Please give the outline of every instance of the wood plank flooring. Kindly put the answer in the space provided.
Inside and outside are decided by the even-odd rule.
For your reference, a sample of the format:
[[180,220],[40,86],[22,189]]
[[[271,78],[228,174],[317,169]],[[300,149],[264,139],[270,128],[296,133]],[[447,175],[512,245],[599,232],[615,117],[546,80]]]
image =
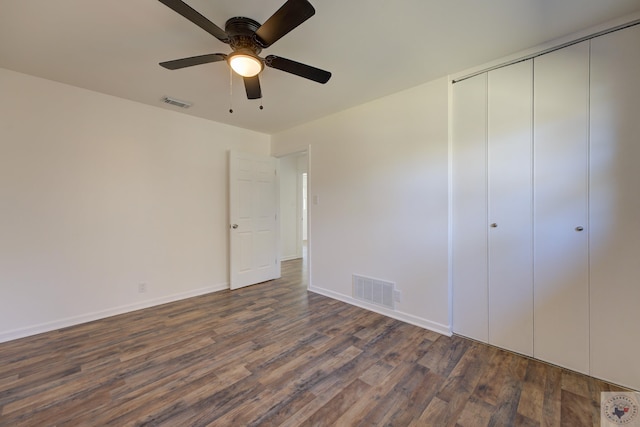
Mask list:
[[304,265],[300,259],[283,263],[283,279],[234,291],[223,291],[18,340],[0,344],[0,426],[100,426],[104,425],[219,426],[514,426],[599,426],[600,391],[617,390],[616,386],[458,337],[449,338],[306,291]]

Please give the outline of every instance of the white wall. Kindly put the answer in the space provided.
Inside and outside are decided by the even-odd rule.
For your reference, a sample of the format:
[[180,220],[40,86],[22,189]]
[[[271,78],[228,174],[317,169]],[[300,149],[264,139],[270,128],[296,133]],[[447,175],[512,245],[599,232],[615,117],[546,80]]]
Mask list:
[[403,297],[395,312],[371,308],[410,322],[449,334],[448,270],[448,82],[443,78],[275,135],[272,140],[272,155],[278,156],[302,150],[309,146],[309,181],[311,289],[351,303],[351,277],[353,273],[395,282]]
[[[264,154],[269,154],[269,136],[192,117],[5,70],[0,69],[0,91],[4,99],[0,106],[0,341],[6,340],[163,302],[228,287],[227,150],[233,149]],[[138,283],[146,283],[147,293],[138,293]]]

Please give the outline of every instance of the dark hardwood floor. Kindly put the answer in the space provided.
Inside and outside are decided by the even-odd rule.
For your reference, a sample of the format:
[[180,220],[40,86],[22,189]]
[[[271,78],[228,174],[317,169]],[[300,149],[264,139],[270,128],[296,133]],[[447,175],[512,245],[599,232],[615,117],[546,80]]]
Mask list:
[[275,425],[296,426],[350,425],[429,426],[513,426],[599,426],[600,392],[621,389],[597,380],[455,336],[450,338],[306,291],[304,265],[300,259],[283,263],[283,279],[234,291],[223,291],[6,343],[0,344],[0,426],[100,426],[104,425],[227,426]]

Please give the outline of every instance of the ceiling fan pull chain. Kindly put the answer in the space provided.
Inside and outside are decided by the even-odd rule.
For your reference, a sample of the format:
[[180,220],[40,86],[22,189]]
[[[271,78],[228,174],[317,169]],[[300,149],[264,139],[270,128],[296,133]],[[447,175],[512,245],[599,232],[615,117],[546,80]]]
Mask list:
[[230,75],[229,83],[230,81],[229,88],[229,107],[230,105],[229,113],[233,113],[232,104],[232,90],[233,72],[230,66],[229,68],[229,77]]

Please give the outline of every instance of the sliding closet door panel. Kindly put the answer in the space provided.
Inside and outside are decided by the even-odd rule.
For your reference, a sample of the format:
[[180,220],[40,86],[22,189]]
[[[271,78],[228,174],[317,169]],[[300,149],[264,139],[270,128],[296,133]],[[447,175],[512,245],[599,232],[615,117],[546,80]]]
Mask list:
[[589,373],[589,332],[588,219],[588,134],[589,112],[589,41],[538,57],[534,61],[534,306],[534,357],[583,373]]
[[590,176],[591,324],[591,373],[595,376],[640,390],[640,365],[638,356],[640,352],[640,82],[640,25],[593,39],[591,43],[591,128]]
[[487,256],[487,181],[486,158],[487,80],[486,73],[455,84],[453,88],[453,227],[452,259],[453,273],[453,329],[455,333],[488,343]]
[[530,60],[488,72],[488,163],[489,217],[486,225],[489,229],[489,343],[526,355],[533,355],[532,199],[532,61]]

